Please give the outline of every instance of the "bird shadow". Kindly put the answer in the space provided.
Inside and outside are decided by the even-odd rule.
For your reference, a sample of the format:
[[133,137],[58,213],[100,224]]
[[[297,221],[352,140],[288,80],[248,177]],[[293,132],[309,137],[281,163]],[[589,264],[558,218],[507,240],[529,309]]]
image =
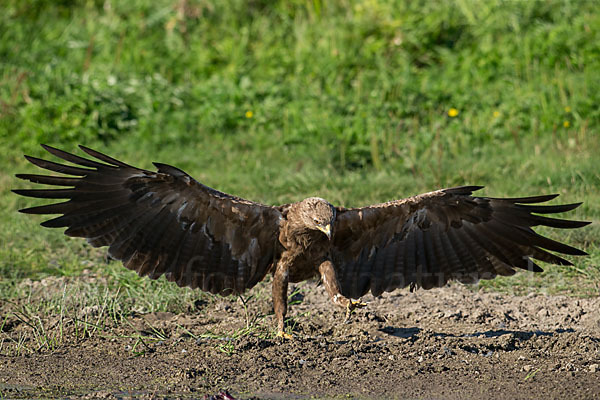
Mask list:
[[[535,336],[554,336],[559,334],[576,332],[574,329],[568,328],[570,329],[557,329],[552,331],[536,330],[527,331],[521,330],[512,330],[502,329],[482,331],[478,331],[466,334],[459,334],[440,332],[434,332],[427,335],[427,336],[431,336],[447,338],[468,338],[472,337],[495,338],[503,336],[508,334],[513,336],[514,338],[522,340],[528,340]],[[417,327],[406,327],[406,328],[390,326],[379,329],[380,332],[399,338],[412,339],[416,339],[422,331],[422,329]]]
[[417,327],[401,328],[399,327],[387,326],[378,330],[381,332],[395,337],[402,338],[415,338],[420,333],[422,329]]
[[433,334],[433,336],[444,337],[451,337],[464,338],[475,337],[494,338],[506,335],[511,335],[518,339],[524,340],[528,340],[535,336],[554,336],[558,334],[569,333],[575,332],[574,329],[569,328],[567,329],[557,329],[553,331],[533,330],[529,331],[521,330],[512,330],[502,329],[482,331],[478,331],[466,334],[455,334],[439,332]]

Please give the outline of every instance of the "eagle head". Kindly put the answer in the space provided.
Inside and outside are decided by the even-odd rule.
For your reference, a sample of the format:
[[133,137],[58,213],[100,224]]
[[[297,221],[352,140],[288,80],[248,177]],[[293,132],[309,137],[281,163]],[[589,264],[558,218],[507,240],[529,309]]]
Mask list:
[[336,215],[335,208],[327,201],[321,198],[315,197],[311,197],[300,202],[298,212],[305,226],[312,230],[317,230],[323,232],[330,240],[333,233],[333,228]]

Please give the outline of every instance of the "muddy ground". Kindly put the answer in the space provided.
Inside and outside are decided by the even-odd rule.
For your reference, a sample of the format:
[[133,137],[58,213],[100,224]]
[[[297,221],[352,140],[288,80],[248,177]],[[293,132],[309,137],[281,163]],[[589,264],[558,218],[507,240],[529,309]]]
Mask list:
[[[0,354],[0,397],[167,398],[200,398],[226,388],[237,398],[281,399],[328,398],[418,398],[433,399],[495,398],[504,399],[533,398],[581,399],[600,398],[600,299],[540,295],[516,296],[480,291],[457,284],[445,288],[413,293],[401,291],[378,298],[366,297],[368,307],[351,316],[351,323],[343,323],[344,315],[329,304],[322,286],[311,283],[302,285],[290,312],[294,326],[294,340],[272,338],[272,321],[268,282],[250,292],[258,294],[244,307],[240,300],[226,299],[196,303],[187,313],[177,314],[163,312],[131,315],[128,321],[87,337],[70,333],[74,339],[63,341],[54,348],[17,353],[17,340],[34,341],[24,336],[28,325],[8,314],[4,319],[3,345]],[[64,323],[64,337],[69,337],[70,324]],[[92,308],[80,312],[93,314],[99,311]],[[229,336],[214,332],[231,332]]]

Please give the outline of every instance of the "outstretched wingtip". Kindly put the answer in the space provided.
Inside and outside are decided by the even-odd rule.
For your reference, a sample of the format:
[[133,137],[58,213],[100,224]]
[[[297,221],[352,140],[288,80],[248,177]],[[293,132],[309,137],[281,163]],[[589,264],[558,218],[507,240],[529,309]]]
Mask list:
[[80,144],[78,147],[83,151],[89,155],[106,163],[114,167],[118,167],[129,168],[137,169],[137,168],[116,159],[107,155]]
[[36,157],[35,157],[28,155],[25,154],[24,157],[26,160],[30,162],[35,164],[36,159],[37,160],[41,160]]
[[56,156],[60,158],[63,158],[62,155],[70,155],[70,154],[56,147],[45,144],[40,144],[41,147],[46,151],[51,154]]
[[[23,189],[11,189],[11,192],[18,195],[21,195],[20,191]],[[21,210],[18,211],[21,212]]]
[[474,191],[477,191],[484,188],[486,186],[478,185],[472,185],[470,186],[464,186],[462,187],[466,190]]
[[451,194],[462,195],[469,195],[473,192],[484,188],[484,186],[472,185],[468,186],[462,186],[444,189],[443,188],[443,192]]
[[28,192],[28,190],[26,189],[12,189],[11,192],[13,192],[15,194],[22,196],[27,196]]

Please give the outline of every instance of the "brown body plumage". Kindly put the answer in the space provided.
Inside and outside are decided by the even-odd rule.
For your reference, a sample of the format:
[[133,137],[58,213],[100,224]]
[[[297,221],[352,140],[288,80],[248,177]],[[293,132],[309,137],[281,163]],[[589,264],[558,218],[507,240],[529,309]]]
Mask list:
[[531,259],[564,265],[572,263],[546,250],[572,255],[585,255],[583,251],[539,235],[531,227],[541,225],[559,228],[576,228],[584,226],[587,222],[550,218],[540,215],[570,211],[581,204],[539,206],[557,195],[502,199],[471,196],[472,192],[482,187],[468,186],[440,190],[405,199],[359,208],[348,209],[333,206],[321,198],[309,198],[297,203],[271,207],[228,195],[201,184],[179,169],[158,162],[156,172],[139,169],[82,146],[84,151],[100,161],[80,157],[45,145],[47,151],[75,165],[66,165],[26,156],[29,161],[42,168],[67,175],[55,176],[20,174],[16,176],[32,182],[67,187],[59,189],[34,189],[14,190],[18,194],[35,198],[69,199],[65,202],[28,208],[20,211],[33,214],[63,214],[41,224],[47,227],[68,227],[64,234],[85,238],[94,246],[109,246],[109,254],[130,269],[154,279],[162,275],[180,285],[220,294],[241,293],[252,287],[269,273],[273,275],[273,301],[279,332],[283,333],[288,283],[320,276],[333,303],[350,310],[362,304],[351,300],[371,291],[374,296],[406,286],[428,288],[443,286],[452,278],[468,284],[500,275],[513,275],[516,268],[537,272],[542,270]]

